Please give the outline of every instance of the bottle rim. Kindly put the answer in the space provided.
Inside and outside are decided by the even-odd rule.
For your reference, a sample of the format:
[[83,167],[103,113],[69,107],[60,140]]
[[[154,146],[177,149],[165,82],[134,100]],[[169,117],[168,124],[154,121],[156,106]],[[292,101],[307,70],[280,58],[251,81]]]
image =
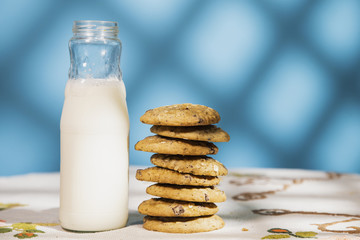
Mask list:
[[74,36],[92,36],[113,37],[117,37],[119,31],[118,30],[118,23],[114,21],[110,21],[90,20],[77,20],[79,21],[74,21],[72,30],[74,34]]

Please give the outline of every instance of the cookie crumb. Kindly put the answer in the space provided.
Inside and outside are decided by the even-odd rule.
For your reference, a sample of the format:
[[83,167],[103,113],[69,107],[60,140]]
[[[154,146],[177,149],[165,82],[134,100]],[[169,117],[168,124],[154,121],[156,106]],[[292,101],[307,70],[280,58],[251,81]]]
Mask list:
[[242,231],[248,231],[248,229],[246,228],[242,228]]

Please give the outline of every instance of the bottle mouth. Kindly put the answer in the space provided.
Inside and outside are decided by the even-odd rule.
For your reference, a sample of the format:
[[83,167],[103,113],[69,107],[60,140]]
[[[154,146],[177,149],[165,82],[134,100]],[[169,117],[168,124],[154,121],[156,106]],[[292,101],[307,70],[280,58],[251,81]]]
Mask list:
[[74,34],[74,36],[81,36],[92,37],[96,36],[101,37],[114,37],[116,38],[118,34],[118,26],[117,22],[111,21],[107,21],[87,20],[82,20],[78,21],[74,21],[73,28],[72,30]]

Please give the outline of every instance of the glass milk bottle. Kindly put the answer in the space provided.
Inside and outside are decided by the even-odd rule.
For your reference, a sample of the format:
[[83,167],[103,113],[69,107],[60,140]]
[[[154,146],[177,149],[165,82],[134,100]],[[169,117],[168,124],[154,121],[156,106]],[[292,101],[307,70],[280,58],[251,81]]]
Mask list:
[[61,226],[65,229],[75,231],[101,231],[125,227],[128,217],[128,177],[129,155],[129,120],[126,102],[126,93],[120,68],[121,42],[117,37],[118,29],[116,22],[100,21],[74,21],[73,36],[69,42],[69,46],[71,62],[68,81],[65,90],[65,99],[60,123],[61,135],[61,149],[60,220]]

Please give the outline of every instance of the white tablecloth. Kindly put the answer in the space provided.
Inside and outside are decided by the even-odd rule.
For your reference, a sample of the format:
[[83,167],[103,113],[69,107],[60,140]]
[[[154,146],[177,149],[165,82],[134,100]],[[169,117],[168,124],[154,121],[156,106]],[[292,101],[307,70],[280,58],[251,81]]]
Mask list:
[[0,239],[19,239],[31,237],[35,239],[137,239],[257,239],[303,238],[330,239],[360,239],[360,176],[353,174],[345,175],[313,171],[282,169],[229,169],[229,175],[224,178],[218,187],[225,191],[228,199],[225,203],[218,203],[219,209],[218,215],[225,220],[225,228],[213,232],[190,234],[171,234],[148,231],[142,228],[142,216],[137,211],[138,204],[152,196],[145,194],[145,188],[152,183],[136,181],[135,176],[135,171],[138,167],[130,167],[129,220],[127,227],[111,231],[95,233],[76,233],[64,231],[58,224],[59,196],[59,173],[39,174],[32,174],[8,177],[0,177]]

